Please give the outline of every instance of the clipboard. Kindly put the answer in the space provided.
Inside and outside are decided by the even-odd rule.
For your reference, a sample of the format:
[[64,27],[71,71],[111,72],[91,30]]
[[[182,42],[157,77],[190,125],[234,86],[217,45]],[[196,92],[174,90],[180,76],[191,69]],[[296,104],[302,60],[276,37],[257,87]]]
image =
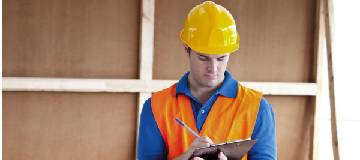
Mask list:
[[199,148],[194,151],[192,156],[191,157],[191,158],[196,157],[200,157],[206,160],[217,160],[218,158],[218,153],[223,152],[228,159],[231,160],[237,160],[242,158],[252,147],[256,142],[256,140],[238,140],[236,141],[212,145],[209,147]]

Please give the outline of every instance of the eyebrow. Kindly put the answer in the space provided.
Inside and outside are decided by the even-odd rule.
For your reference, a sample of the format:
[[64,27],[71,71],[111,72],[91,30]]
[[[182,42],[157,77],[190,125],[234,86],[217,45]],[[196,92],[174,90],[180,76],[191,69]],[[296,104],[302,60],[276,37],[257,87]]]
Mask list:
[[[200,57],[209,58],[211,58],[209,56],[201,55],[199,54]],[[215,59],[221,59],[227,56],[228,55],[223,55],[225,56],[218,57]]]

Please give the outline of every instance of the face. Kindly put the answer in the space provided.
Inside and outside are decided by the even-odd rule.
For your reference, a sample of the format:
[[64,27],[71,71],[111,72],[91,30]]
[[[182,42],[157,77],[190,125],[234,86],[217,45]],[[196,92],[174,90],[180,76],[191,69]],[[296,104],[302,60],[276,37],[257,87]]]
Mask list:
[[200,87],[215,87],[222,83],[224,79],[224,73],[226,69],[229,58],[229,54],[216,55],[204,54],[199,53],[193,50],[191,50],[189,55],[190,65],[190,75],[193,81]]

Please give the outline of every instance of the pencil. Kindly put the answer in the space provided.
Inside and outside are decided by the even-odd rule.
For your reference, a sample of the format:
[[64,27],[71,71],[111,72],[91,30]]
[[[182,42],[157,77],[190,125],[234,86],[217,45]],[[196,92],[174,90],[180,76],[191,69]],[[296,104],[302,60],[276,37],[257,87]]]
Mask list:
[[193,135],[198,138],[200,137],[196,132],[189,127],[183,122],[177,118],[175,118],[176,122],[177,122],[183,127],[187,130]]

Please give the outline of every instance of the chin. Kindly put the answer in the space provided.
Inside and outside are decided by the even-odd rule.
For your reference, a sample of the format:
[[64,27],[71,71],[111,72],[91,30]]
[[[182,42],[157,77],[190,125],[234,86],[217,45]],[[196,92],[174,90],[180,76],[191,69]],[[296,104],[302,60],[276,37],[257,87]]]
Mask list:
[[209,81],[211,82],[207,81],[209,82],[204,83],[206,87],[216,87],[218,85],[217,81]]

